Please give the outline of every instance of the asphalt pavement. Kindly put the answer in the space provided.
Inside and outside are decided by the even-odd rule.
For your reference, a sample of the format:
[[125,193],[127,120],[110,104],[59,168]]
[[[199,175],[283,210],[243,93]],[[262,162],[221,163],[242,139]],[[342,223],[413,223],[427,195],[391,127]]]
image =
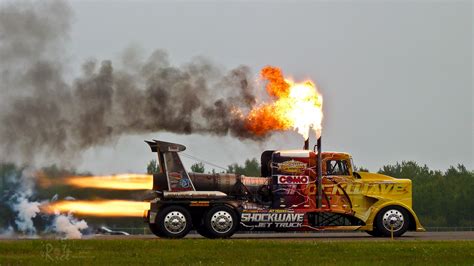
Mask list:
[[[377,237],[373,237],[364,232],[329,232],[294,232],[278,233],[274,232],[264,233],[260,232],[252,233],[237,233],[232,236],[232,239],[243,239],[287,241],[291,240],[300,241],[383,241],[390,240],[390,238]],[[432,241],[455,240],[465,240],[470,241],[474,240],[474,231],[457,231],[455,232],[407,232],[402,236],[394,239],[401,241],[406,241],[427,240]],[[90,235],[83,235],[81,239],[108,239],[112,240],[117,239],[141,239],[153,241],[154,240],[167,240],[165,239],[161,239],[153,235],[115,235],[94,234]],[[10,235],[0,235],[0,241],[5,240],[49,239],[57,239],[57,235],[52,234],[50,235],[32,236]],[[191,239],[202,239],[203,237],[193,231],[185,237]]]
[[[373,237],[364,232],[301,232],[296,233],[238,233],[233,235],[232,239],[258,239],[285,240],[299,240],[332,241],[352,241],[356,240],[367,241],[382,241],[387,240],[390,238]],[[401,237],[396,238],[396,240],[408,241],[413,240],[431,240],[435,241],[444,240],[474,240],[474,231],[459,231],[455,232],[407,232]],[[84,239],[148,239],[152,240],[155,239],[159,240],[159,238],[153,235],[136,235],[124,236],[102,235],[89,235],[84,237]],[[195,233],[191,233],[185,238],[203,238],[203,237]]]

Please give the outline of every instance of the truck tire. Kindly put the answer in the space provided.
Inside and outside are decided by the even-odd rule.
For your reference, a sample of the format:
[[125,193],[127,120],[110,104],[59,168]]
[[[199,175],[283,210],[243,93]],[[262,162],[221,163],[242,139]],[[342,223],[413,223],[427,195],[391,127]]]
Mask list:
[[375,224],[375,228],[381,236],[390,237],[391,235],[391,224],[393,224],[393,236],[398,237],[404,234],[408,230],[409,226],[409,222],[410,220],[408,212],[403,208],[399,206],[388,206],[379,211],[376,217]]
[[160,232],[156,223],[152,224],[153,223],[149,223],[149,228],[151,232],[155,235],[159,237],[164,237],[164,235]]
[[156,233],[152,231],[156,235],[165,238],[182,238],[188,234],[192,227],[192,221],[191,216],[188,210],[180,206],[173,205],[164,208],[158,212],[155,223],[155,229]]
[[201,226],[196,228],[196,232],[200,234],[202,236],[208,238],[213,238],[212,236],[207,230],[204,226]]
[[374,237],[380,237],[382,236],[380,232],[374,227],[373,231],[365,231],[365,232]]
[[210,238],[229,238],[234,234],[237,229],[239,222],[238,216],[234,210],[227,206],[221,205],[211,208],[204,216],[204,226],[205,232],[203,236]]

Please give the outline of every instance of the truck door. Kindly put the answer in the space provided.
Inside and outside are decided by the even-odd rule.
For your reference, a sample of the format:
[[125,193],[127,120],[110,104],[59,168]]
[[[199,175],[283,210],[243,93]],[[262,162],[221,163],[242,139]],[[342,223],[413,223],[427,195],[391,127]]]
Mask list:
[[330,211],[341,212],[349,214],[353,213],[352,212],[352,202],[348,192],[345,188],[352,186],[354,179],[351,173],[350,165],[346,159],[330,157],[331,158],[323,158],[323,170],[324,176],[323,183],[324,191],[329,201],[328,206],[322,206],[330,209]]

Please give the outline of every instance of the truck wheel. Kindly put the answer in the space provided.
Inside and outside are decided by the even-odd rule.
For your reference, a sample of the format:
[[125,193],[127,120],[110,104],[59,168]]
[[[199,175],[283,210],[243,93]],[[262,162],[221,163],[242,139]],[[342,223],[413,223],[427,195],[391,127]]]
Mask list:
[[409,217],[408,213],[404,208],[397,206],[389,206],[384,208],[377,214],[376,221],[376,229],[381,236],[390,237],[391,233],[392,225],[393,227],[393,234],[396,238],[402,235],[408,230],[409,224]]
[[380,237],[382,236],[378,230],[374,227],[373,231],[367,231],[365,232],[374,237]]
[[191,215],[188,210],[183,207],[179,206],[168,206],[158,212],[156,220],[156,227],[157,231],[156,235],[166,238],[181,238],[187,235],[191,229],[192,225]]
[[232,208],[225,206],[215,206],[206,213],[204,217],[204,229],[206,229],[205,236],[209,238],[228,238],[232,236],[235,232],[239,223],[238,218],[236,212]]
[[164,235],[160,232],[156,223],[152,224],[153,223],[149,223],[149,228],[151,232],[155,235],[159,237],[164,237]]
[[196,228],[196,232],[200,234],[202,236],[208,238],[213,238],[212,235],[210,235],[206,228],[203,226]]

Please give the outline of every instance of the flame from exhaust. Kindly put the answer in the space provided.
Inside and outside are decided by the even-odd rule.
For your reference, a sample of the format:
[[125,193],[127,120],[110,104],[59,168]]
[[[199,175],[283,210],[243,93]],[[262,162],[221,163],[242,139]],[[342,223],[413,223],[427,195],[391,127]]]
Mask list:
[[145,202],[121,200],[92,200],[90,201],[57,201],[41,206],[41,211],[50,214],[55,214],[58,212],[63,213],[67,213],[71,212],[75,214],[86,216],[111,217],[142,217],[144,213],[149,207],[149,203]]
[[100,189],[123,190],[143,190],[152,189],[153,183],[153,175],[137,174],[119,174],[121,175],[97,176],[78,176],[68,177],[65,179],[65,183],[72,186],[84,188],[96,188]]
[[261,77],[268,81],[266,88],[267,92],[275,101],[271,103],[264,103],[251,110],[247,117],[246,123],[247,129],[258,135],[264,135],[272,130],[285,130],[294,129],[306,139],[308,139],[310,129],[314,130],[318,138],[321,134],[323,114],[322,109],[323,100],[314,83],[309,80],[302,82],[295,82],[289,78],[285,79],[280,69],[275,67],[267,66],[261,70]]

